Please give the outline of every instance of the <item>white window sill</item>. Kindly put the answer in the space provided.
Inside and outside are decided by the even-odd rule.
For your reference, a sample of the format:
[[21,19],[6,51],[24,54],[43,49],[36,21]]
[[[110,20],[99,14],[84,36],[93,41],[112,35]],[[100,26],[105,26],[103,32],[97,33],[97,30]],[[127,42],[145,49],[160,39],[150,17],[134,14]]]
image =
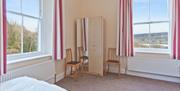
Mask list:
[[154,54],[165,55],[169,55],[168,51],[167,53],[163,52],[149,52],[145,51],[147,52],[143,51],[135,51],[135,54]]
[[151,49],[145,48],[135,48],[135,53],[146,54],[156,54],[169,55],[170,51],[169,53],[169,50],[163,49],[157,49],[149,48]]
[[7,61],[7,64],[12,64],[22,62],[33,60],[41,58],[50,57],[52,55],[44,55],[46,54],[42,55],[36,56],[31,57],[23,58],[15,60]]

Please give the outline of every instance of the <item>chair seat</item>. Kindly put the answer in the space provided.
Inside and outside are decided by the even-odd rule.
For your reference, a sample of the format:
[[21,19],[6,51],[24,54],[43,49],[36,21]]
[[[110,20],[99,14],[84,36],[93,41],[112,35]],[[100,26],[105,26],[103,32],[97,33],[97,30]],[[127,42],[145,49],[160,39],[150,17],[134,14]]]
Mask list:
[[108,63],[120,63],[120,61],[116,60],[107,60]]
[[82,56],[79,58],[86,60],[88,59],[88,56]]
[[72,65],[76,65],[80,63],[81,62],[74,61],[70,61],[72,62],[68,62],[67,64]]

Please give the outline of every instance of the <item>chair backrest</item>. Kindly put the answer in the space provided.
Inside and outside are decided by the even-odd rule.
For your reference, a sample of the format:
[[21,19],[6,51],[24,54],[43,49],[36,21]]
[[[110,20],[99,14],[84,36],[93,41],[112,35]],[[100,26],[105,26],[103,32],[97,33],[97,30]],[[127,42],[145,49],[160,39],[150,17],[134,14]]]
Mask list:
[[79,57],[82,57],[83,55],[83,47],[78,47]]
[[72,60],[72,49],[70,48],[68,49],[66,49],[66,57],[65,62],[68,63],[66,62],[71,62]]
[[78,53],[80,54],[78,54],[80,62],[84,61],[83,60],[81,57],[85,56],[83,54],[83,47],[78,47]]
[[116,48],[108,48],[108,60],[116,60],[117,59],[116,52]]

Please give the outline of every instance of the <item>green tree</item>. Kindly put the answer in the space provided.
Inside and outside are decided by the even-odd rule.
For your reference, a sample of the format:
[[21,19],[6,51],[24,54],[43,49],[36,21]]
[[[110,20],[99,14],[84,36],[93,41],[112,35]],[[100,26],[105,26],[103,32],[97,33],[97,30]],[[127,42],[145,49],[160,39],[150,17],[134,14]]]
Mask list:
[[[22,49],[21,44],[22,43],[21,40],[22,42],[21,38],[22,29],[21,25],[16,24],[18,23],[12,22],[8,22],[7,27],[8,27],[8,31],[7,38],[8,39],[7,52],[9,54],[13,54],[20,53],[21,51],[21,47]],[[37,51],[38,47],[37,46],[38,40],[37,36],[38,36],[37,32],[32,32],[26,28],[24,26],[23,31],[23,52],[30,52]]]

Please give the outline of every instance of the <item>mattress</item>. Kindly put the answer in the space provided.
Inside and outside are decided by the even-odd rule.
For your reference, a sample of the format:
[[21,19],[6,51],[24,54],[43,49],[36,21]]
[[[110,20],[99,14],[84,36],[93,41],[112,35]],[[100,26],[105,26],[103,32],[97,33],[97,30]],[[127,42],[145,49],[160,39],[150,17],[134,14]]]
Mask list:
[[46,82],[37,80],[32,78],[26,77],[22,77],[18,78],[5,82],[1,84],[0,85],[0,91],[68,91],[58,86],[51,84],[50,84]]

